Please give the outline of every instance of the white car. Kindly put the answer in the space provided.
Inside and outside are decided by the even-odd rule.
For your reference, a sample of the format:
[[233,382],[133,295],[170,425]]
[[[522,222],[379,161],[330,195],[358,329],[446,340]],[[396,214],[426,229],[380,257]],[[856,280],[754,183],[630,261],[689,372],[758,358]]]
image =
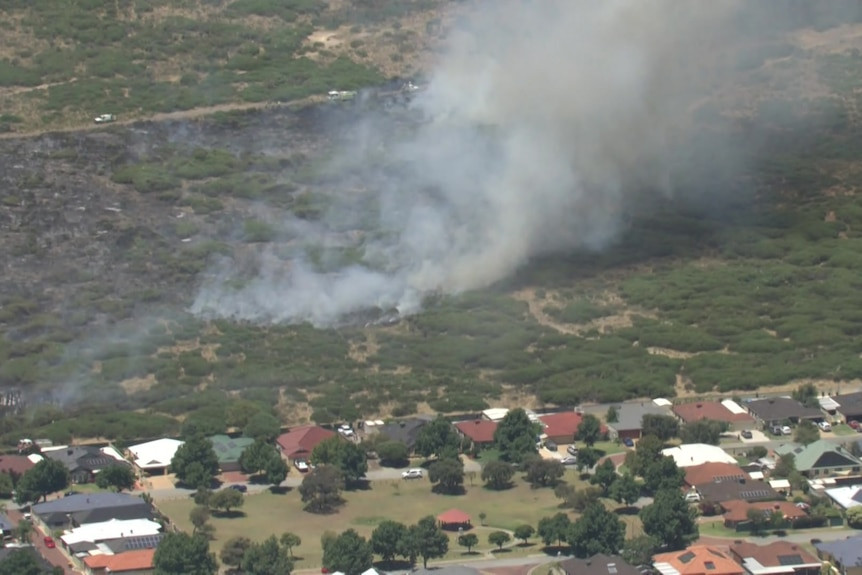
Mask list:
[[573,465],[577,465],[577,457],[573,456],[566,456],[559,460],[562,465],[566,466]]
[[309,470],[309,466],[307,462],[303,460],[295,460],[294,464],[297,470],[304,473],[308,471]]
[[116,117],[112,114],[101,114],[94,119],[94,122],[98,124],[103,123],[109,123],[115,121]]
[[781,433],[784,435],[790,435],[792,434],[792,430],[790,426],[785,425],[781,427]]
[[819,427],[821,431],[828,432],[830,432],[832,428],[830,423],[826,421],[822,421],[818,423],[818,427]]
[[421,479],[423,476],[423,470],[418,468],[413,468],[405,471],[401,474],[402,479]]

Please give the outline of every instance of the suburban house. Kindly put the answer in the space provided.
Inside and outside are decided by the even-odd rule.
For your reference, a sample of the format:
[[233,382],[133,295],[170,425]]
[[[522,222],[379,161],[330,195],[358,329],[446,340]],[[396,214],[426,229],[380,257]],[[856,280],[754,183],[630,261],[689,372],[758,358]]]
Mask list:
[[785,444],[777,446],[774,451],[777,456],[793,453],[796,469],[808,478],[831,475],[848,475],[852,473],[858,473],[862,467],[862,462],[854,456],[846,449],[827,440],[818,440],[806,446],[795,444]]
[[717,446],[706,444],[684,444],[679,446],[663,449],[662,454],[673,458],[678,467],[682,468],[686,467],[702,465],[708,463],[720,463],[737,464],[736,459]]
[[71,483],[82,484],[94,482],[96,474],[103,469],[111,465],[128,465],[127,461],[113,447],[79,446],[58,446],[44,449],[42,453],[43,457],[60,462],[69,470]]
[[293,428],[287,432],[280,435],[276,441],[277,446],[284,458],[291,462],[302,461],[307,461],[310,457],[312,452],[317,445],[323,441],[337,435],[334,431],[315,425],[306,425]]
[[19,477],[35,466],[35,464],[28,456],[13,454],[11,455],[0,455],[0,473],[4,473],[8,474],[14,478]]
[[95,575],[109,574],[138,575],[151,574],[154,566],[155,549],[143,549],[115,555],[106,554],[87,556],[83,561],[89,572]]
[[115,493],[103,492],[88,494],[76,494],[33,505],[32,510],[33,517],[52,530],[58,528],[68,528],[86,524],[103,522],[112,519],[153,519],[153,511],[149,503],[140,497],[122,493]]
[[589,558],[583,559],[573,557],[559,563],[558,566],[567,575],[641,575],[640,570],[627,563],[622,557],[615,555],[607,555],[599,553]]
[[67,547],[83,542],[98,543],[103,541],[121,538],[128,536],[152,536],[161,532],[161,526],[158,522],[148,519],[131,519],[125,520],[111,519],[106,521],[95,523],[90,523],[64,531],[60,538],[63,543]]
[[760,545],[744,542],[733,543],[730,547],[730,553],[744,568],[749,575],[820,575],[822,563],[819,559],[796,544],[786,541],[778,541],[765,545]]
[[[539,420],[543,427],[543,434],[550,440],[558,444],[570,444],[575,441],[578,427],[583,419],[583,415],[573,411],[565,411],[567,412],[552,413],[539,416]],[[601,433],[607,433],[607,427],[601,424]]]
[[2,536],[5,538],[10,536],[15,528],[16,524],[13,523],[5,513],[0,513],[0,532],[2,532]]
[[671,409],[681,422],[685,424],[703,420],[711,420],[726,423],[729,429],[738,431],[752,428],[755,423],[754,418],[735,402],[731,400],[726,400],[721,402],[713,401],[703,401],[678,404]]
[[711,462],[698,465],[684,467],[685,477],[685,484],[689,487],[695,487],[702,484],[718,481],[738,481],[749,477],[747,473],[738,465],[734,463],[718,462]]
[[167,473],[170,463],[179,447],[183,445],[184,441],[168,438],[160,439],[136,445],[129,447],[128,450],[134,460],[135,465],[142,471],[151,475]]
[[846,394],[833,396],[830,398],[835,405],[835,412],[840,415],[845,422],[856,421],[862,421],[862,392],[855,392]]
[[406,445],[410,453],[414,449],[419,433],[424,426],[431,421],[430,417],[420,417],[406,419],[376,427],[378,433],[386,437],[392,441],[398,441]]
[[694,545],[683,550],[659,554],[653,556],[653,564],[656,570],[662,575],[743,575],[745,570],[726,552],[722,551],[715,547],[704,545]]
[[642,424],[643,416],[648,414],[655,415],[672,415],[670,409],[666,406],[660,406],[653,402],[636,404],[626,403],[616,406],[617,412],[617,421],[613,423],[608,424],[609,435],[611,439],[639,439],[642,435]]
[[766,429],[783,425],[787,422],[796,423],[805,419],[814,421],[823,420],[825,416],[819,408],[805,406],[799,402],[789,397],[772,397],[751,400],[747,402],[746,406],[749,412],[755,419],[759,427]]
[[743,500],[729,500],[721,503],[722,508],[725,510],[723,517],[725,527],[734,528],[741,524],[748,522],[748,514],[751,509],[755,509],[765,514],[780,513],[791,525],[800,518],[807,517],[807,513],[803,510],[799,508],[793,503],[785,500],[779,501],[769,501],[751,502]]
[[244,450],[254,442],[254,438],[244,437],[232,438],[226,435],[221,434],[212,436],[209,438],[218,459],[219,468],[221,472],[236,471],[240,470],[239,460]]
[[130,551],[135,551],[145,549],[155,549],[165,534],[161,532],[153,535],[125,535],[120,538],[103,540],[98,543],[87,541],[81,541],[67,546],[70,553],[80,559],[93,555],[107,554],[112,555],[121,554]]
[[489,408],[482,411],[482,418],[490,421],[497,422],[502,421],[509,412],[509,408]]
[[742,500],[749,502],[760,501],[771,501],[783,499],[782,495],[765,481],[741,479],[737,480],[715,481],[697,485],[696,488],[703,501],[722,504],[727,501]]
[[824,490],[825,494],[838,506],[845,510],[862,505],[862,485],[850,485],[838,487],[828,488]]
[[467,439],[471,443],[472,447],[485,447],[494,443],[494,435],[497,428],[497,422],[483,419],[477,419],[475,420],[464,421],[455,423],[455,427],[462,439]]
[[831,562],[841,575],[862,575],[862,535],[857,535],[840,540],[821,542],[815,542],[814,546],[820,558]]

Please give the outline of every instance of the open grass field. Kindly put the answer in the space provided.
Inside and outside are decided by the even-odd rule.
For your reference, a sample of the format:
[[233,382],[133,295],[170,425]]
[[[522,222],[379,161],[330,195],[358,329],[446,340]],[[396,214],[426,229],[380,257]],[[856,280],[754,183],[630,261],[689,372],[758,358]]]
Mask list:
[[[346,504],[334,515],[316,515],[303,511],[299,494],[295,489],[285,494],[274,495],[269,493],[245,496],[244,517],[226,518],[213,517],[212,522],[216,529],[212,548],[217,552],[228,538],[241,535],[258,540],[287,531],[300,534],[304,544],[295,552],[302,559],[297,562],[297,569],[313,568],[321,564],[320,536],[326,531],[339,532],[351,528],[368,538],[375,526],[387,518],[410,525],[426,515],[436,515],[454,507],[471,514],[475,534],[479,535],[480,545],[476,550],[482,554],[493,549],[487,542],[487,534],[496,529],[512,530],[523,523],[536,526],[541,518],[560,512],[559,500],[555,498],[552,489],[532,489],[520,479],[512,489],[498,492],[484,489],[478,478],[472,486],[468,478],[465,483],[467,494],[455,496],[432,494],[428,481],[374,481],[369,490],[345,492]],[[158,502],[159,509],[181,528],[190,531],[192,527],[188,517],[194,503],[190,498]],[[534,538],[529,547],[515,546],[503,553],[508,556],[541,552],[542,543]],[[461,559],[469,556],[457,544],[457,532],[450,534],[450,551],[445,559]],[[628,525],[627,536],[639,534],[640,525],[636,516],[622,516]],[[570,483],[584,486],[575,474],[569,470],[565,479]],[[481,526],[479,516],[483,511],[486,515],[485,526]]]

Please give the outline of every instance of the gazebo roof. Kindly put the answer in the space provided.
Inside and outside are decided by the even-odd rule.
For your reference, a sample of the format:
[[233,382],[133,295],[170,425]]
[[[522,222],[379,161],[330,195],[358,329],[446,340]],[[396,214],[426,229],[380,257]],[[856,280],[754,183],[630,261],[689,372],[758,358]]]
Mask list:
[[445,524],[461,524],[470,522],[470,515],[458,509],[451,509],[444,512],[437,516],[437,520]]

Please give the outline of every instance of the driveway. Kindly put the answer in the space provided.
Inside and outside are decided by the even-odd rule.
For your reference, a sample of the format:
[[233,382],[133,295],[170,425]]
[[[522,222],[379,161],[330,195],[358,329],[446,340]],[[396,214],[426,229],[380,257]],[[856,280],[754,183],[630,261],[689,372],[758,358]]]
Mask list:
[[[54,566],[59,568],[64,575],[70,575],[83,573],[82,571],[74,569],[70,559],[66,557],[59,547],[49,548],[45,546],[44,539],[46,533],[42,531],[40,527],[34,523],[34,528],[31,537],[31,541],[37,552],[47,560]],[[24,518],[22,514],[18,509],[8,508],[6,514],[15,525]]]

